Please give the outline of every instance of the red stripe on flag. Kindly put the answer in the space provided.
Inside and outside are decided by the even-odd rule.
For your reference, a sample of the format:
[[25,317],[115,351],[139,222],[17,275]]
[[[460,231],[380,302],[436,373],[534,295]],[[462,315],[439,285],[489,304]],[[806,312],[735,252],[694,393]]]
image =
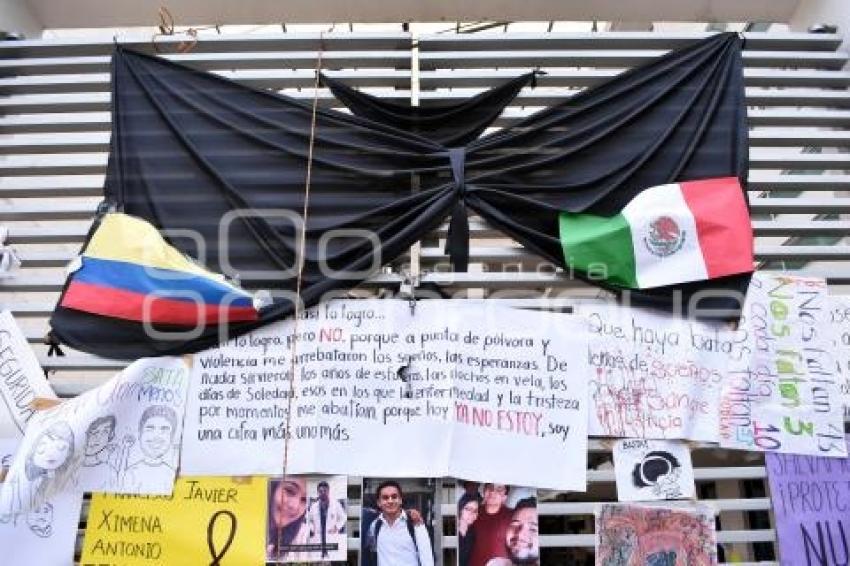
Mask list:
[[257,311],[252,307],[231,307],[157,297],[75,281],[71,281],[64,295],[60,306],[104,316],[142,322],[195,326],[199,324],[217,324],[223,322],[257,321]]
[[695,219],[699,243],[706,265],[708,277],[713,278],[753,271],[754,253],[754,243],[752,227],[746,202],[738,178],[734,177],[727,177],[679,183],[685,200]]

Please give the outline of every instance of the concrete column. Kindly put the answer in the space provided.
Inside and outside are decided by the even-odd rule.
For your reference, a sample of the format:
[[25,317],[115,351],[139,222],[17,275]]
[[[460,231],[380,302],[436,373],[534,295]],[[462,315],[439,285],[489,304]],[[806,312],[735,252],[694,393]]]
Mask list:
[[0,32],[24,34],[26,39],[37,39],[41,38],[44,27],[31,9],[29,3],[25,0],[0,0]]

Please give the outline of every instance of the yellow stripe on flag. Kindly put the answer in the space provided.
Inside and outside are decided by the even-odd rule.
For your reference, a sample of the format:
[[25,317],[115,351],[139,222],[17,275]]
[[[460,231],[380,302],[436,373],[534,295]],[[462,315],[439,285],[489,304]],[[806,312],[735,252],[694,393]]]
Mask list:
[[193,262],[164,240],[158,230],[152,225],[144,220],[121,213],[108,213],[102,220],[100,225],[92,236],[84,253],[85,256],[100,259],[126,262],[149,267],[171,270],[208,278],[226,284],[222,276],[209,271]]

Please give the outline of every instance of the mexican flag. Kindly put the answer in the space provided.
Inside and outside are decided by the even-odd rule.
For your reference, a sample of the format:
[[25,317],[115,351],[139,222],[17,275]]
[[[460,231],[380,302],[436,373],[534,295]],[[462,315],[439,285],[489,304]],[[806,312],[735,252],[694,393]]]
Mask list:
[[603,280],[612,285],[624,288],[643,289],[752,272],[754,257],[752,228],[743,191],[736,176],[653,186],[641,192],[616,215],[607,217],[590,214],[562,212],[559,217],[560,239],[567,266],[586,273],[590,279]]

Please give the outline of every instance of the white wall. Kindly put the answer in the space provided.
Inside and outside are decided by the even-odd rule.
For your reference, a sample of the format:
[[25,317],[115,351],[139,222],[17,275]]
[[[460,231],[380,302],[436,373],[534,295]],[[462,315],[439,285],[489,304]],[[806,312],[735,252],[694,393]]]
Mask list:
[[849,0],[799,0],[797,7],[789,22],[792,31],[804,32],[811,26],[817,24],[833,24],[839,26],[839,33],[845,38],[840,50],[850,51],[850,4]]

